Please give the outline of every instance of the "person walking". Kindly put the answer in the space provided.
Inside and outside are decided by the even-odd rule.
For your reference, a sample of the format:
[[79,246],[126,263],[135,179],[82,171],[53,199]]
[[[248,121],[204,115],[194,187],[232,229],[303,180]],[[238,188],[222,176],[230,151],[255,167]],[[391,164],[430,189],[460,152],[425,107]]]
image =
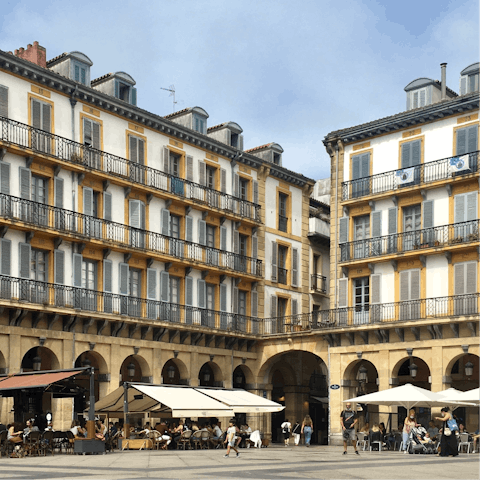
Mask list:
[[236,426],[234,421],[230,419],[229,424],[229,426],[227,430],[225,442],[223,443],[227,443],[227,451],[225,455],[224,456],[225,458],[229,457],[229,454],[232,447],[235,452],[236,452],[236,457],[239,457],[240,454],[235,444],[236,436]]
[[458,433],[458,427],[456,422],[452,415],[449,411],[449,407],[445,407],[441,409],[442,417],[436,417],[436,420],[442,421],[443,423],[442,433],[440,443],[440,456],[445,457],[458,455],[458,446],[456,433]]
[[417,424],[415,416],[415,411],[416,410],[412,409],[409,411],[409,415],[405,418],[404,423],[402,434],[403,442],[403,450],[405,455],[408,451],[409,441],[410,432],[412,427],[416,427],[418,425]]
[[285,447],[288,447],[289,443],[290,434],[292,426],[290,422],[289,422],[287,418],[281,425],[282,431],[284,437]]
[[343,455],[347,455],[347,444],[350,439],[357,455],[359,454],[357,447],[355,427],[358,421],[358,418],[356,412],[352,410],[351,403],[347,403],[344,410],[342,411],[340,416],[343,435],[343,440],[344,450]]
[[293,427],[292,432],[294,438],[294,442],[295,446],[298,446],[299,444],[301,433],[301,428],[302,428],[299,422],[297,420]]
[[313,431],[313,422],[310,416],[306,415],[303,421],[301,430],[302,432],[305,436],[305,443],[306,447],[310,447],[311,438]]

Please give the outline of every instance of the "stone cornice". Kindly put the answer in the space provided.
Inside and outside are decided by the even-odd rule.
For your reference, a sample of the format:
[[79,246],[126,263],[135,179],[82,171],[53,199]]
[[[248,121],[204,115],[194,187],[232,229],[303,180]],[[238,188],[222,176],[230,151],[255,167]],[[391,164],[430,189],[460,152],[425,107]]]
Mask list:
[[[224,157],[257,169],[268,163],[251,154],[240,151],[223,143],[154,114],[94,89],[73,81],[55,72],[0,50],[0,69],[14,74],[33,82],[39,83],[49,89],[57,91],[62,94],[73,96],[77,100],[113,113],[131,121],[142,124],[151,129],[176,138],[180,141],[185,142]],[[272,164],[268,164],[271,169],[270,174],[290,183],[303,187],[307,182],[312,180],[302,175]]]

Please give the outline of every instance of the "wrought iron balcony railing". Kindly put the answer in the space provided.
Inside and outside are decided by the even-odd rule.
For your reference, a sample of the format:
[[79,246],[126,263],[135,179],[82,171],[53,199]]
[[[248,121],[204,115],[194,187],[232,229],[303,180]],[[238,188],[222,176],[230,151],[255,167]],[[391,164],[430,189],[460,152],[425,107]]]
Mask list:
[[182,259],[198,262],[226,270],[234,271],[257,276],[262,276],[262,261],[257,259],[183,240],[167,236],[154,232],[138,229],[122,224],[93,217],[63,209],[0,193],[0,218],[17,220],[34,227],[50,228],[60,232],[77,236],[87,240],[95,239],[122,247],[127,247],[134,250],[149,251]]
[[479,242],[480,220],[477,219],[472,221],[464,222],[401,233],[344,243],[339,245],[340,251],[340,261],[342,262],[375,257],[418,250],[422,250],[427,248],[442,247],[475,242]]
[[[420,165],[413,167],[413,171],[406,169],[395,170],[358,179],[342,182],[342,198],[344,201],[362,197],[400,190],[404,188],[415,186],[419,186],[438,181],[450,179],[478,172],[480,168],[480,160],[479,151],[468,153],[468,168],[459,170],[452,166],[450,160],[458,158],[458,156],[446,158],[424,163]],[[406,179],[402,178],[401,172],[409,170],[409,174]]]
[[259,333],[259,322],[257,318],[249,317],[231,313],[216,311],[164,302],[85,289],[7,276],[0,276],[0,300],[11,300],[60,308],[67,308],[88,312],[115,314],[125,316],[173,323],[199,326],[226,331],[255,334]]
[[94,148],[32,127],[28,125],[0,116],[0,141],[34,151],[91,170],[99,171],[121,179],[141,184],[156,190],[173,194],[196,203],[219,209],[231,214],[237,215],[261,223],[261,206],[256,204],[184,179],[179,178],[161,171]]
[[316,274],[312,274],[311,277],[311,289],[317,292],[318,292],[326,294],[327,290],[327,280],[325,276],[320,275]]

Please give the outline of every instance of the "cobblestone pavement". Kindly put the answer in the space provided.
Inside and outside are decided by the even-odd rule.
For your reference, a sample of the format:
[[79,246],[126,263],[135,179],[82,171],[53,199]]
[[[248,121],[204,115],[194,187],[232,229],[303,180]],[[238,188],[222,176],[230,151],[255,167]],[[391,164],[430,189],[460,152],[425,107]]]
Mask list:
[[294,447],[284,448],[274,446],[266,449],[242,449],[238,459],[232,451],[230,458],[224,458],[225,450],[171,451],[136,451],[116,452],[105,455],[75,455],[65,454],[52,456],[17,459],[0,457],[0,478],[17,479],[72,479],[79,480],[112,479],[119,480],[160,478],[164,480],[177,479],[240,479],[244,480],[267,479],[300,479],[304,478],[325,479],[415,479],[423,480],[444,479],[479,479],[480,454],[462,454],[457,457],[444,458],[433,455],[405,455],[400,452],[362,452],[357,456],[350,447],[347,455],[342,455],[342,448],[330,446]]

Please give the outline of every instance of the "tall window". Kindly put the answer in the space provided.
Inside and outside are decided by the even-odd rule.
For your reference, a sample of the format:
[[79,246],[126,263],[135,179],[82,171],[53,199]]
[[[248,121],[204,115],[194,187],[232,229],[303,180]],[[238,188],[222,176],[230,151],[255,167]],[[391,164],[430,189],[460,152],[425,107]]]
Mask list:
[[367,248],[366,242],[360,241],[370,238],[370,215],[363,215],[365,216],[354,217],[354,238],[355,242],[354,247],[354,258],[365,258],[366,254]]
[[363,323],[368,323],[368,315],[370,300],[370,294],[369,277],[356,278],[353,285],[354,289],[354,305],[355,309],[354,314],[354,323],[358,324]]
[[[32,126],[37,129],[41,130],[44,132],[51,132],[51,105],[36,99],[32,99]],[[51,151],[51,140],[49,135],[39,132],[32,133],[32,149],[48,153]]]
[[287,263],[288,247],[287,247],[280,245],[278,247],[278,282],[284,284],[288,283],[287,282],[287,269],[286,267]]
[[352,157],[352,197],[358,197],[368,195],[370,191],[369,185],[370,167],[370,153],[363,153],[365,154],[356,155]]
[[48,225],[48,210],[43,205],[47,204],[48,200],[48,194],[47,190],[48,180],[42,177],[33,175],[31,177],[31,200],[42,205],[32,205],[33,221],[40,225]]
[[48,252],[41,250],[35,249],[31,249],[31,274],[30,278],[33,280],[44,282],[48,281]]
[[173,152],[170,152],[170,172],[173,176],[178,177],[180,177],[180,162],[181,156]]
[[248,192],[249,180],[247,179],[240,178],[239,181],[239,186],[240,190],[239,191],[240,199],[249,201],[248,200]]
[[287,205],[288,200],[288,196],[284,194],[280,193],[279,196],[279,230],[285,232],[287,232],[288,228]]
[[207,166],[206,169],[206,187],[211,189],[215,189],[216,188],[215,179],[216,169],[213,167]]
[[404,246],[404,250],[412,250],[413,248],[417,248],[420,243],[421,216],[421,205],[415,205],[413,206],[408,206],[403,209],[404,234],[403,239]]

